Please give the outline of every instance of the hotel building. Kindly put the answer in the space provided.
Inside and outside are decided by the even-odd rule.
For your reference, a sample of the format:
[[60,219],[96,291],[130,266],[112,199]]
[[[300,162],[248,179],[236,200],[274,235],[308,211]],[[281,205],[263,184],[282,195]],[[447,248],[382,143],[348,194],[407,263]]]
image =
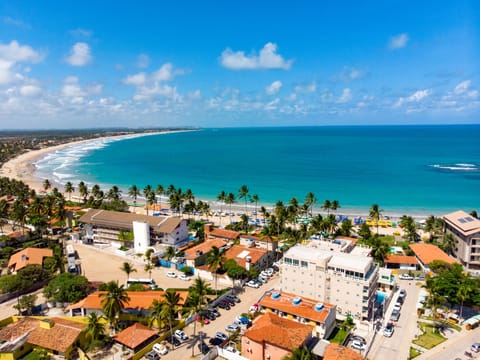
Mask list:
[[376,291],[378,284],[378,268],[371,257],[346,253],[341,253],[316,247],[300,245],[296,245],[288,250],[284,255],[280,268],[281,282],[281,290],[336,305],[336,309],[339,314],[345,315],[350,314],[357,319],[366,320],[371,318],[373,311]]

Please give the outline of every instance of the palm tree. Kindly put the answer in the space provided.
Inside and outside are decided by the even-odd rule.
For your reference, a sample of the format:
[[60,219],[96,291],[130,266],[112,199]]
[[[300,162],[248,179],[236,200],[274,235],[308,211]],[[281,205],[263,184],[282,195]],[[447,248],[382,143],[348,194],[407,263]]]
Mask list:
[[377,223],[377,235],[378,233],[379,225],[379,221],[382,215],[383,211],[383,210],[380,209],[378,204],[373,204],[370,209],[369,211],[369,215],[372,220]]
[[178,305],[179,303],[182,299],[178,293],[174,290],[170,290],[165,293],[164,302],[167,310],[169,323],[170,335],[172,335],[173,329],[172,325],[172,321],[175,316],[178,312]]
[[255,219],[257,219],[257,206],[260,199],[259,198],[258,194],[253,194],[250,201],[253,203],[255,203],[255,207],[254,209],[255,215]]
[[133,185],[129,187],[128,191],[128,195],[133,198],[134,206],[135,208],[136,206],[137,199],[140,194],[140,190],[139,189],[136,185]]
[[45,192],[49,189],[50,189],[52,185],[51,184],[49,180],[47,179],[45,179],[42,185],[44,190],[45,190]]
[[235,202],[235,195],[232,193],[228,193],[226,196],[224,201],[226,205],[227,204],[230,205],[230,223],[232,223],[232,204],[236,203]]
[[166,248],[165,255],[167,258],[167,260],[171,260],[176,254],[176,251],[174,247],[173,246],[169,246]]
[[[405,234],[405,238],[409,241],[415,241],[418,237],[416,224],[414,219],[410,216],[405,215],[401,217],[400,223]],[[377,225],[378,227],[378,222]]]
[[65,194],[66,192],[69,196],[69,200],[70,202],[71,192],[72,194],[75,190],[72,183],[69,181],[65,184],[64,188]]
[[457,299],[460,301],[459,317],[462,318],[463,308],[464,303],[465,301],[470,299],[472,294],[474,294],[476,290],[476,288],[475,284],[472,280],[469,275],[462,274],[456,294]]
[[443,230],[444,224],[442,219],[434,216],[435,215],[431,215],[425,220],[424,231],[429,232],[430,234],[430,241],[432,241],[436,238],[438,233],[439,233]]
[[222,214],[223,210],[222,204],[225,203],[226,198],[226,194],[225,191],[222,190],[217,196],[216,199],[219,203],[220,201],[220,211]]
[[456,250],[456,245],[457,243],[455,238],[452,233],[445,233],[442,238],[442,246],[445,252],[450,255],[454,254],[454,253],[457,249]]
[[207,259],[206,260],[209,270],[214,274],[215,280],[215,290],[217,294],[217,284],[218,276],[217,272],[222,266],[224,262],[224,255],[222,251],[217,247],[213,246],[211,250],[207,255]]
[[313,192],[309,192],[306,196],[305,199],[304,204],[307,205],[307,208],[310,208],[310,215],[313,216],[313,207],[317,202],[317,200],[314,193]]
[[238,198],[240,199],[244,199],[245,203],[245,215],[247,212],[247,201],[249,197],[249,190],[247,186],[248,185],[243,185],[239,188],[238,193]]
[[9,206],[8,202],[4,199],[1,199],[0,202],[0,230],[3,234],[3,227],[7,222],[6,218],[8,217],[9,211]]
[[98,316],[96,312],[91,312],[88,316],[88,321],[86,329],[86,334],[85,332],[86,337],[90,342],[95,341],[101,338],[105,335],[105,327],[103,323],[101,321],[103,318],[103,316]]
[[126,290],[123,285],[119,285],[117,281],[111,281],[106,284],[106,291],[100,294],[101,299],[102,297],[101,303],[103,312],[109,321],[115,332],[117,323],[117,318],[128,303],[130,299]]
[[164,325],[168,320],[168,310],[166,306],[164,301],[159,301],[158,299],[154,299],[149,309],[151,310],[149,316],[149,326],[151,327],[156,323],[158,327],[159,331],[164,327]]
[[[193,314],[197,314],[201,309],[206,302],[206,296],[210,290],[209,286],[201,277],[196,278],[194,284],[188,289],[190,290],[189,301],[192,305],[191,309]],[[194,329],[193,338],[196,338],[196,321],[194,321]],[[192,346],[192,358],[194,353],[194,346]]]
[[155,192],[151,191],[147,194],[146,198],[147,204],[147,216],[148,214],[148,206],[153,207],[154,203],[155,205],[157,200]]
[[127,277],[127,281],[129,280],[129,276],[132,272],[136,272],[137,271],[133,266],[132,264],[128,262],[125,262],[121,265],[123,266],[119,269],[126,273]]
[[322,209],[327,211],[327,216],[329,213],[330,208],[331,210],[331,204],[330,200],[326,199],[328,200],[324,200],[324,202],[321,207]]
[[333,200],[331,203],[331,207],[330,205],[331,210],[335,212],[339,207],[340,209],[340,205],[338,200]]
[[159,198],[160,202],[160,210],[162,207],[162,201],[161,203],[162,196],[165,192],[165,190],[162,184],[159,184],[156,186],[155,193]]
[[88,194],[88,188],[86,184],[82,181],[80,181],[78,187],[81,198],[82,196],[83,203],[86,203],[86,201]]
[[144,267],[144,271],[148,273],[149,275],[149,279],[153,278],[152,277],[152,272],[154,268],[154,265],[149,262],[147,263],[146,263]]

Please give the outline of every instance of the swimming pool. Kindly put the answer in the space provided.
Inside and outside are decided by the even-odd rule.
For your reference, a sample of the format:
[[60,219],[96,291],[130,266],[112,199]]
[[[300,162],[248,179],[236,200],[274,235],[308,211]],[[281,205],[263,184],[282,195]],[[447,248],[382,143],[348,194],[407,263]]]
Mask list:
[[376,303],[379,304],[383,303],[387,297],[387,293],[382,292],[378,291],[376,293]]

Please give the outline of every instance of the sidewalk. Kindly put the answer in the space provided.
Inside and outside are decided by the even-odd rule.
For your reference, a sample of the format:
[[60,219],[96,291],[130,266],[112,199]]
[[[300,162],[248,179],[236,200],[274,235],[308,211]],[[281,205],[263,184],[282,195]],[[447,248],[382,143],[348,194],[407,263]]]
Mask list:
[[412,343],[411,346],[421,351],[424,350],[425,352],[414,359],[423,360],[432,359],[438,359],[442,357],[441,352],[453,346],[457,343],[467,338],[472,335],[472,331],[463,330],[460,332],[454,331],[454,333],[450,335],[446,341],[440,344],[429,350],[424,349]]

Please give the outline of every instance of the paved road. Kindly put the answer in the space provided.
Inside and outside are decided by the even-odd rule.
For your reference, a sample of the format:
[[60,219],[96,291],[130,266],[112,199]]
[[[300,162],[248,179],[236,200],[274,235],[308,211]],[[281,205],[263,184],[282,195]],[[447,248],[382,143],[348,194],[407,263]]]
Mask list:
[[[396,322],[393,336],[389,338],[383,336],[383,327],[377,335],[367,357],[368,359],[377,360],[387,359],[390,360],[408,360],[410,344],[417,332],[417,320],[416,305],[418,300],[418,296],[422,283],[415,281],[399,280],[399,288],[407,290],[407,295],[401,310],[401,314],[398,322]],[[398,292],[396,292],[386,311],[383,326],[389,321],[392,310],[398,296]]]
[[[480,353],[475,353],[470,350],[471,345],[475,342],[480,342],[480,328],[470,331],[465,330],[461,333],[457,333],[448,340],[429,351],[414,359],[423,360],[429,360],[446,359],[453,360],[458,358],[463,360],[480,359]],[[471,352],[472,357],[465,356],[465,351]]]
[[[264,292],[273,288],[278,288],[280,281],[278,273],[277,273],[265,284],[257,289],[246,287],[244,288],[244,292],[236,295],[240,297],[241,301],[229,310],[217,309],[221,314],[221,316],[207,325],[202,326],[197,323],[197,335],[199,331],[205,334],[205,341],[208,346],[208,341],[218,331],[228,334],[225,330],[226,326],[232,323],[235,318],[242,313],[246,313],[251,305],[257,302]],[[190,358],[192,351],[188,342],[183,344],[178,348],[170,352],[166,355],[162,356],[162,360],[173,360],[186,359]],[[193,323],[184,328],[184,330],[190,337],[193,333],[194,327]],[[194,344],[194,354],[199,357],[200,355],[197,344]]]

